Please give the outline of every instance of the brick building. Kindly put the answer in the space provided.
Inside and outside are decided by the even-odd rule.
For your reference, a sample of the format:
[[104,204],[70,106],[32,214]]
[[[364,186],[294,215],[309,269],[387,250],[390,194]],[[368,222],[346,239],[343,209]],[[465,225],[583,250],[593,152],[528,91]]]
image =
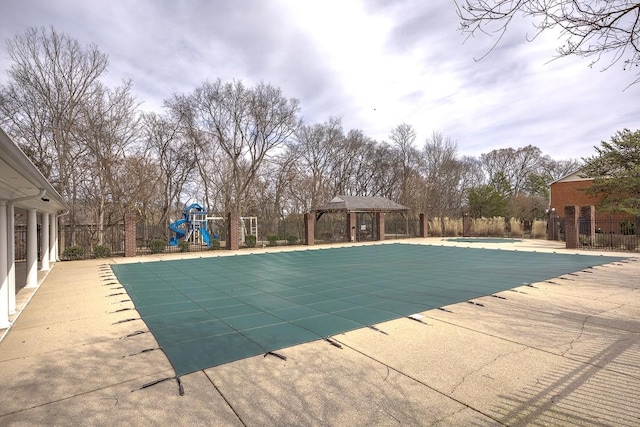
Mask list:
[[550,184],[550,203],[549,208],[556,211],[559,217],[564,217],[564,206],[595,206],[598,202],[598,198],[588,194],[584,190],[592,184],[593,179],[580,177],[582,171],[578,170],[555,181]]
[[592,240],[596,239],[594,234],[618,234],[627,235],[640,233],[640,217],[633,217],[629,215],[620,213],[600,212],[597,207],[599,198],[583,191],[592,184],[593,179],[580,177],[582,171],[578,170],[550,184],[550,203],[551,217],[563,223],[565,219],[565,206],[576,207],[575,214],[580,225],[579,230],[580,234],[592,235]]

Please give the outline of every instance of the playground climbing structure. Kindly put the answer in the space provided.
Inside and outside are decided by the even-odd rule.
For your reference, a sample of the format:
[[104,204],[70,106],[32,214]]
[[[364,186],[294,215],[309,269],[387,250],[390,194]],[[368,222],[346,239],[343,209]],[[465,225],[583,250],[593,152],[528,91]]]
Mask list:
[[183,217],[170,224],[169,229],[176,234],[169,239],[169,246],[177,246],[181,239],[190,243],[209,246],[211,243],[211,237],[207,227],[207,211],[201,205],[194,203],[187,207],[183,211]]
[[[207,210],[197,203],[194,203],[185,208],[182,213],[182,217],[169,225],[169,229],[176,234],[169,239],[169,246],[177,246],[181,240],[189,242],[190,244],[211,246],[213,232],[213,239],[219,239],[219,224],[225,221],[223,217],[207,216]],[[258,236],[258,228],[257,217],[240,217],[239,226],[239,243],[244,243],[247,235]]]

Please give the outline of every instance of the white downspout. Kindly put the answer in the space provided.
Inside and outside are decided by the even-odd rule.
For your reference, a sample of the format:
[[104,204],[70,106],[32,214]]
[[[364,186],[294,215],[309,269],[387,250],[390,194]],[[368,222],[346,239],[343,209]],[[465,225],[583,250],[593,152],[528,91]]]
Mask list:
[[46,191],[45,189],[41,189],[37,195],[13,199],[8,201],[7,208],[7,223],[8,241],[7,254],[8,276],[9,306],[9,315],[15,314],[16,308],[15,272],[15,204],[24,201],[39,199],[45,195]]

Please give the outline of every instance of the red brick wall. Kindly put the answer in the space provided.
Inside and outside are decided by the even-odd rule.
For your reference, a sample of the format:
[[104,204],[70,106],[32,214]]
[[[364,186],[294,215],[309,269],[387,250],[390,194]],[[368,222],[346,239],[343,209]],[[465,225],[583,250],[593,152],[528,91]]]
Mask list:
[[305,245],[315,245],[315,213],[304,213],[305,235]]
[[579,240],[579,233],[578,224],[579,210],[577,206],[566,206],[563,210],[564,216],[566,220],[565,223],[565,240],[567,249],[577,248]]
[[428,223],[427,216],[423,213],[422,212],[419,216],[420,220],[419,227],[419,237],[428,237]]
[[136,256],[137,249],[136,240],[136,223],[137,221],[135,212],[129,212],[125,214],[125,257],[131,257]]
[[588,188],[591,184],[593,180],[587,180],[585,181],[580,181],[558,182],[551,184],[550,189],[551,196],[550,207],[555,209],[559,216],[564,216],[564,206],[584,206],[597,205],[599,199],[590,195],[580,189]]
[[239,250],[239,215],[232,213],[228,213],[227,219],[227,227],[228,225],[227,235],[226,248],[229,250]]

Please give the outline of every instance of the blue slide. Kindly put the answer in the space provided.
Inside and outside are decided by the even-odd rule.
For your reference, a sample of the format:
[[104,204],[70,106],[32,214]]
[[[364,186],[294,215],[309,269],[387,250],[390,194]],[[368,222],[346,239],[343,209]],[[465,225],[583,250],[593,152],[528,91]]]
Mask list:
[[207,229],[206,228],[202,228],[201,230],[202,236],[204,243],[208,246],[210,246],[210,235]]
[[177,246],[179,239],[184,237],[186,234],[185,230],[178,227],[188,221],[185,217],[174,222],[169,225],[169,229],[177,235],[170,238],[169,243],[170,246]]

